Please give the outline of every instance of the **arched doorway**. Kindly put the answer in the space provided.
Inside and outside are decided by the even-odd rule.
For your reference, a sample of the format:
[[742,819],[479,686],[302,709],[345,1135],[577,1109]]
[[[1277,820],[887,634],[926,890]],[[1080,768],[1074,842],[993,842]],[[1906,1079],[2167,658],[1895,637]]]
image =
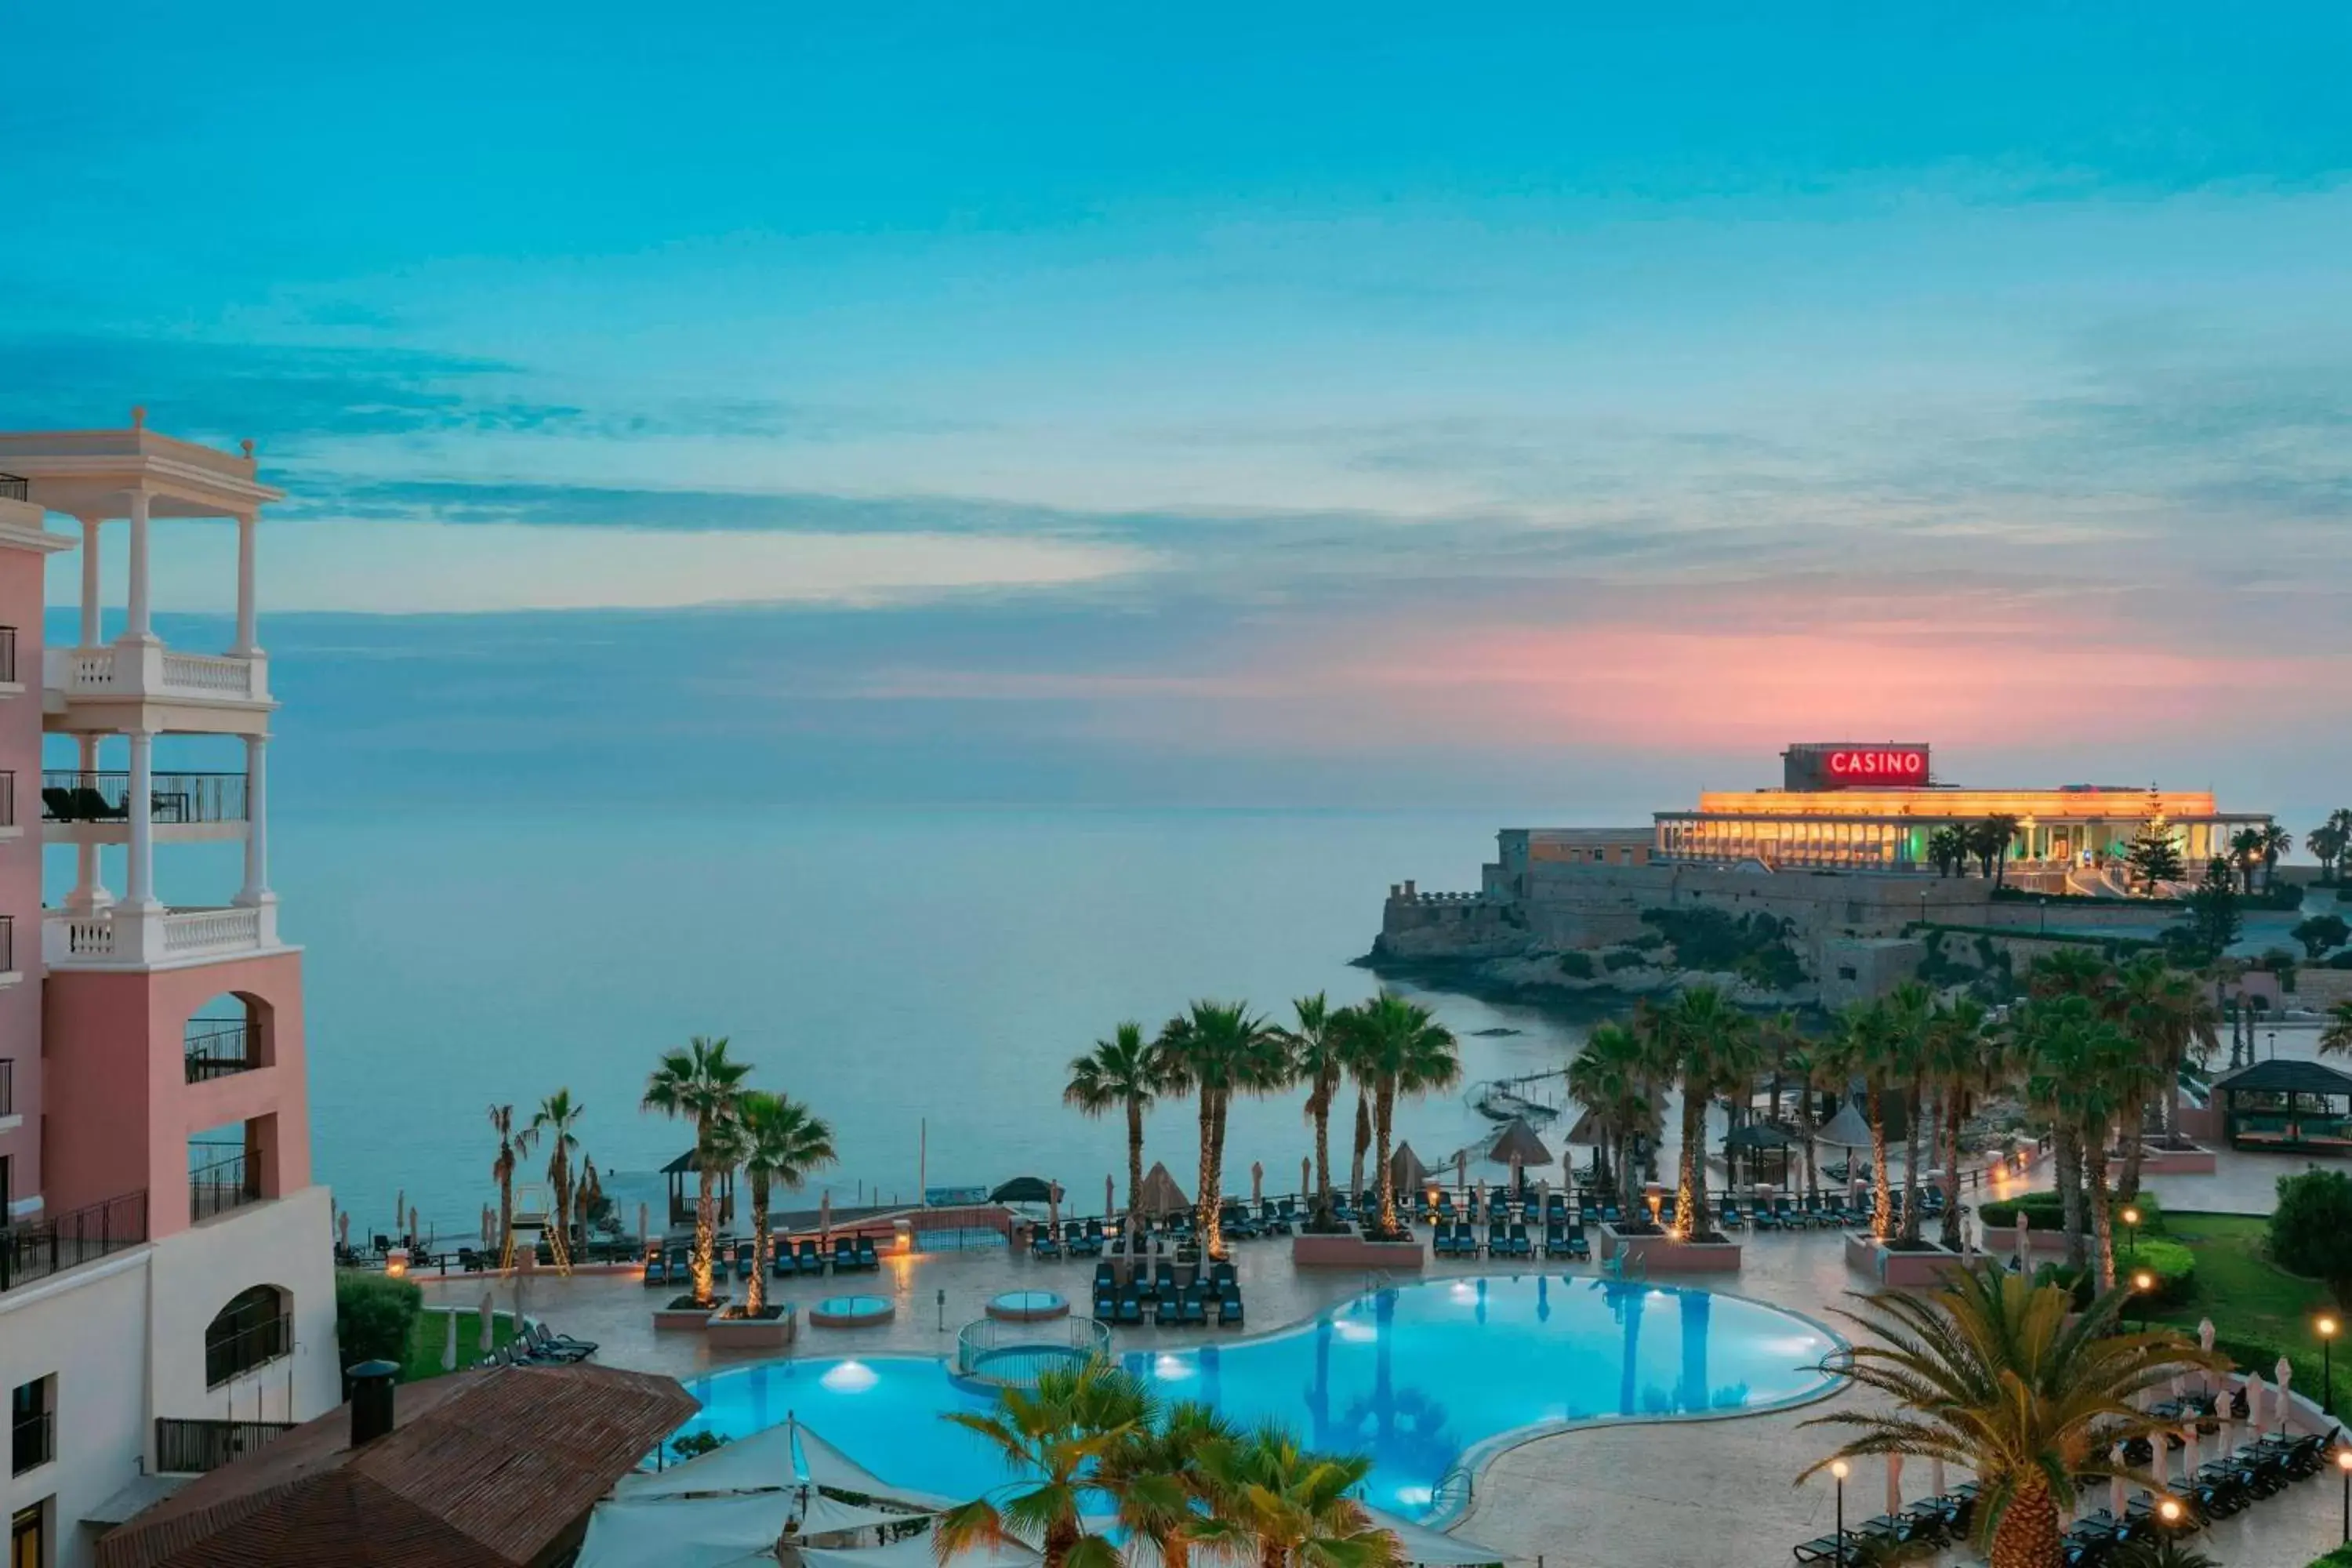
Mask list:
[[291,1343],[290,1294],[277,1286],[257,1285],[239,1293],[226,1304],[206,1327],[205,1347],[207,1387],[217,1387],[290,1352]]

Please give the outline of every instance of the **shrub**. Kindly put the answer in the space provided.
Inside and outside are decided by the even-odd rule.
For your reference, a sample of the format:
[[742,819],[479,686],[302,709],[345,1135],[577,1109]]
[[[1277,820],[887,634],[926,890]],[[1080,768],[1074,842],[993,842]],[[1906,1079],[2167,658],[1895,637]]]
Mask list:
[[2136,1297],[2125,1310],[2126,1318],[2137,1318],[2145,1310],[2162,1310],[2186,1304],[2195,1294],[2196,1261],[2189,1247],[2172,1241],[2148,1237],[2143,1229],[2135,1245],[2126,1247],[2120,1234],[2116,1239],[2116,1264],[2118,1283],[2129,1283],[2135,1274],[2145,1271],[2153,1278],[2153,1287],[2144,1299]]
[[2352,1303],[2352,1176],[2339,1171],[2315,1170],[2277,1179],[2277,1199],[2268,1225],[2271,1260],[2292,1272],[2323,1280],[2340,1305]]
[[2311,1563],[2307,1568],[2352,1568],[2352,1545],[2340,1546]]
[[706,1455],[726,1445],[730,1440],[725,1434],[706,1430],[683,1435],[672,1439],[669,1446],[672,1453],[677,1460],[684,1461]]
[[349,1270],[339,1274],[336,1284],[337,1333],[341,1352],[346,1366],[372,1359],[404,1363],[422,1303],[422,1290],[414,1281]]
[[1591,979],[1596,972],[1591,953],[1579,951],[1571,951],[1560,954],[1559,960],[1559,967],[1564,973],[1577,979]]
[[1627,948],[1616,948],[1609,951],[1603,954],[1602,963],[1605,969],[1612,973],[1643,965],[1649,962],[1642,952]]
[[[2030,1230],[2058,1230],[2063,1228],[2063,1205],[2056,1192],[2035,1190],[2014,1198],[1980,1205],[1979,1214],[1986,1230],[1988,1249],[1999,1252],[1997,1231],[2013,1227],[2018,1212],[2025,1212]],[[2126,1205],[2137,1208],[2141,1216],[2136,1234],[2142,1239],[2167,1234],[2161,1208],[2154,1194],[2144,1192],[2128,1205],[2118,1200],[2110,1205],[2118,1214]],[[2118,1217],[2113,1221],[2116,1246],[2120,1253],[2132,1231]]]

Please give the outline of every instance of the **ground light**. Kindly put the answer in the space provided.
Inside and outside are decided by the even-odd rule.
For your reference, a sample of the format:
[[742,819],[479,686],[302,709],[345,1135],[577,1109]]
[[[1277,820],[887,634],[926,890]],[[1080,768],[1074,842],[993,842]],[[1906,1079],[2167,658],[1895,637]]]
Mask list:
[[2184,1510],[2179,1500],[2168,1497],[2158,1503],[2157,1510],[2164,1527],[2168,1531],[2177,1531],[2182,1523]]
[[2140,1329],[2144,1333],[2147,1328],[2147,1299],[2153,1289],[2155,1282],[2152,1273],[2141,1269],[2133,1275],[2131,1282],[2134,1292],[2139,1300],[2140,1312]]
[[[1850,1466],[1843,1458],[1832,1461],[1830,1468],[1835,1482],[1836,1504],[1834,1538],[1835,1542],[1835,1562],[1838,1568],[1844,1568],[1846,1559],[1843,1525],[1843,1486],[1850,1474]],[[2347,1470],[2347,1475],[2352,1475],[2352,1470]]]
[[2316,1320],[2315,1326],[2323,1346],[2323,1412],[2333,1417],[2332,1354],[2332,1342],[2340,1329],[2339,1321],[2334,1315],[2324,1313]]
[[2137,1231],[2141,1222],[2140,1211],[2135,1206],[2126,1206],[2121,1212],[2121,1216],[2127,1228],[2127,1255],[2136,1261],[2137,1252]]

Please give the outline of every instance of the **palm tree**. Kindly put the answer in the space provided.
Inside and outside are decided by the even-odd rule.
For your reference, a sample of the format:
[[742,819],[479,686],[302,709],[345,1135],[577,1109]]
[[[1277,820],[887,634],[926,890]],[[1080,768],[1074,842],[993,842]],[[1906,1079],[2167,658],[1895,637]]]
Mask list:
[[1890,1170],[1889,1137],[1885,1117],[1885,1094],[1896,1079],[1901,1050],[1898,1022],[1885,1000],[1851,1003],[1839,1016],[1836,1044],[1829,1065],[1845,1071],[1845,1081],[1838,1086],[1841,1096],[1854,1076],[1863,1079],[1865,1093],[1865,1113],[1872,1137],[1873,1230],[1874,1239],[1885,1240],[1895,1215]]
[[1677,1226],[1684,1237],[1706,1235],[1706,1115],[1716,1092],[1738,1088],[1744,1093],[1752,1084],[1755,1062],[1753,1024],[1720,990],[1709,985],[1693,985],[1657,1016],[1660,1044],[1681,1079],[1681,1132],[1676,1194]]
[[1206,1257],[1224,1258],[1222,1230],[1223,1157],[1227,1113],[1233,1094],[1263,1092],[1279,1085],[1287,1075],[1280,1032],[1244,1004],[1195,1001],[1185,1014],[1170,1021],[1160,1037],[1170,1085],[1192,1091],[1199,1101],[1201,1152],[1197,1227]]
[[548,1176],[553,1196],[554,1224],[551,1251],[560,1273],[570,1274],[572,1184],[572,1157],[581,1145],[573,1131],[585,1109],[572,1100],[567,1087],[546,1098],[531,1120],[527,1133],[531,1140],[545,1136],[549,1151]]
[[1947,824],[1933,830],[1928,837],[1927,847],[1928,858],[1937,867],[1939,877],[1948,878],[1963,868],[1969,853],[1968,834],[1958,826]]
[[1202,1460],[1211,1482],[1212,1510],[1192,1531],[1196,1540],[1232,1559],[1253,1553],[1259,1568],[1401,1568],[1405,1557],[1395,1533],[1379,1525],[1351,1493],[1370,1471],[1369,1455],[1333,1456],[1309,1452],[1279,1423],[1268,1422],[1242,1438],[1210,1445]]
[[1343,1031],[1333,1026],[1334,1014],[1322,992],[1293,1001],[1296,1026],[1284,1032],[1293,1077],[1309,1086],[1305,1110],[1313,1128],[1315,1185],[1313,1209],[1316,1225],[1328,1226],[1331,1211],[1328,1136],[1330,1115],[1346,1068]]
[[2000,1074],[2000,1058],[1988,1035],[1988,1012],[1982,1004],[1967,997],[1936,1008],[1929,1023],[1923,1053],[1923,1073],[1936,1088],[1939,1113],[1940,1163],[1947,1178],[1947,1198],[1938,1244],[1957,1252],[1962,1247],[1961,1205],[1957,1198],[1962,1129],[1972,1092],[1990,1089]]
[[1124,1109],[1127,1126],[1128,1161],[1128,1236],[1135,1235],[1143,1171],[1144,1116],[1152,1109],[1168,1079],[1167,1062],[1159,1042],[1146,1040],[1140,1023],[1128,1020],[1118,1025],[1110,1040],[1097,1040],[1092,1053],[1071,1059],[1063,1100],[1090,1117],[1103,1115],[1116,1105]]
[[730,1057],[728,1039],[695,1036],[685,1048],[665,1051],[647,1082],[640,1108],[691,1121],[695,1128],[698,1187],[691,1263],[694,1300],[707,1304],[713,1300],[713,1256],[716,1230],[716,1177],[720,1165],[721,1131],[730,1122],[751,1067]]
[[[2152,1088],[2164,1102],[2163,1129],[2168,1135],[2177,1133],[2181,1071],[2192,1049],[2200,1046],[2209,1052],[2218,1047],[2219,1016],[2195,976],[2171,967],[2159,954],[2147,953],[2137,956],[2118,970],[2112,1012],[2119,1023],[2140,1046],[2156,1073]],[[2145,1126],[2148,1105],[2134,1102],[2119,1109],[2125,1165],[2117,1192],[2126,1202],[2138,1195],[2145,1152]]]
[[2352,847],[2352,809],[2340,808],[2331,814],[2325,823],[2310,831],[2304,839],[2305,847],[2320,863],[2322,884],[2332,883],[2337,879],[2339,864]]
[[1002,1388],[992,1411],[951,1411],[941,1417],[974,1434],[994,1449],[1016,1479],[993,1500],[985,1496],[942,1512],[933,1531],[933,1549],[940,1564],[973,1547],[1016,1545],[1043,1553],[1043,1568],[1119,1568],[1121,1554],[1115,1542],[1089,1531],[1083,1509],[1102,1461],[1152,1428],[1155,1404],[1140,1381],[1099,1358],[1071,1367],[1049,1367],[1039,1373],[1034,1389]]
[[1999,887],[2005,884],[2005,870],[2008,853],[2021,825],[2021,819],[2011,814],[1995,813],[1967,826],[1964,830],[1968,849],[1978,858],[1983,874]]
[[1657,1119],[1653,1072],[1643,1042],[1623,1026],[1611,1023],[1597,1025],[1567,1070],[1567,1091],[1591,1113],[1599,1128],[1604,1159],[1612,1174],[1622,1210],[1634,1212],[1633,1139],[1655,1131]]
[[2238,830],[2228,841],[2231,860],[2242,881],[2242,891],[2249,897],[2254,892],[2254,868],[2263,862],[2268,847],[2268,840],[2263,830],[2250,826]]
[[1102,1455],[1094,1472],[1096,1488],[1113,1498],[1118,1521],[1130,1536],[1152,1543],[1161,1568],[1186,1568],[1203,1512],[1213,1507],[1213,1484],[1202,1460],[1213,1446],[1234,1440],[1236,1430],[1213,1405],[1186,1400],[1164,1407],[1156,1425],[1134,1433]]
[[1930,1069],[1930,1036],[1935,1012],[1934,995],[1922,983],[1913,980],[1900,983],[1885,1000],[1889,1024],[1887,1075],[1892,1083],[1899,1085],[1906,1114],[1906,1171],[1898,1239],[1904,1247],[1916,1247],[1920,1241],[1921,1199],[1920,1195],[1921,1139],[1924,1109],[1922,1089]]
[[2352,998],[2334,1003],[2329,1011],[2326,1024],[2319,1038],[2317,1048],[2319,1054],[2336,1054],[2352,1053]]
[[[2055,1137],[2056,1179],[2068,1235],[2067,1262],[2075,1268],[2092,1267],[2102,1289],[2113,1280],[2112,1218],[2107,1199],[2105,1143],[2117,1108],[2128,1096],[2144,1092],[2145,1064],[2130,1040],[2084,995],[2065,995],[2021,1004],[2010,1019],[2021,1059],[2029,1064],[2026,1099],[2048,1117]],[[2097,1257],[2088,1256],[2095,1237]]]
[[1425,1009],[1384,988],[1375,997],[1347,1011],[1342,1026],[1350,1070],[1371,1089],[1379,1235],[1391,1237],[1398,1234],[1393,1173],[1391,1161],[1393,1113],[1397,1100],[1448,1088],[1459,1080],[1460,1068],[1456,1038]]
[[759,1317],[765,1307],[765,1282],[771,1260],[770,1203],[772,1189],[798,1190],[813,1172],[831,1166],[836,1158],[829,1125],[786,1094],[751,1090],[740,1094],[735,1112],[736,1149],[750,1184],[752,1212],[754,1262],[746,1294],[745,1316]]
[[488,1107],[488,1120],[499,1141],[491,1173],[499,1187],[499,1230],[501,1269],[512,1267],[513,1180],[519,1155],[515,1136],[515,1110],[511,1104],[493,1104]]
[[[1832,1369],[1891,1400],[1894,1410],[1843,1410],[1803,1422],[1853,1432],[1835,1456],[1848,1458],[1895,1454],[1940,1460],[1970,1470],[1979,1484],[1975,1528],[1994,1568],[2056,1568],[2061,1561],[2060,1520],[2074,1507],[2077,1484],[2121,1473],[2112,1455],[2117,1444],[2159,1432],[2165,1422],[2137,1408],[2137,1402],[2189,1368],[2223,1369],[2228,1364],[2168,1331],[2119,1333],[2117,1321],[2127,1293],[2109,1289],[2075,1318],[2072,1295],[2061,1287],[2040,1287],[1991,1265],[1947,1277],[1947,1284],[1925,1296],[1889,1291],[1866,1298],[1859,1312],[1839,1313],[1881,1342],[1858,1344],[1832,1359]],[[1806,1469],[1802,1480],[1832,1463],[1826,1458]]]
[[2294,847],[2294,835],[2275,823],[2269,823],[2259,828],[2260,857],[2263,868],[2263,885],[2266,892],[2274,885],[2275,868],[2281,857]]

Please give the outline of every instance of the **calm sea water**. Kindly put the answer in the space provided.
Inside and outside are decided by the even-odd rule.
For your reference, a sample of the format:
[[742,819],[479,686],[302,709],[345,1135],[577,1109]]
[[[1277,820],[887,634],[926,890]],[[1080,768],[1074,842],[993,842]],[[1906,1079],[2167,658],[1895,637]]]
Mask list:
[[[316,1169],[362,1232],[387,1226],[397,1191],[444,1231],[471,1231],[491,1193],[486,1107],[496,1100],[529,1107],[565,1086],[587,1106],[583,1142],[604,1170],[646,1173],[686,1148],[688,1133],[635,1108],[656,1053],[697,1033],[729,1036],[761,1083],[806,1100],[834,1124],[842,1163],[826,1180],[837,1202],[917,1193],[923,1128],[929,1184],[989,1184],[1023,1173],[1060,1180],[1082,1212],[1100,1208],[1103,1178],[1124,1166],[1118,1121],[1090,1121],[1059,1104],[1064,1064],[1124,1017],[1155,1025],[1194,996],[1243,997],[1286,1016],[1290,997],[1322,989],[1340,1002],[1370,994],[1374,977],[1349,963],[1370,945],[1387,884],[1412,876],[1426,888],[1472,888],[1501,815],[783,810],[729,816],[569,812],[537,802],[510,815],[334,816],[284,810],[274,823],[273,866],[289,939],[305,943]],[[1525,1012],[1437,995],[1438,1013],[1462,1034],[1469,1079],[1559,1066],[1575,1031]],[[1296,1095],[1234,1108],[1228,1186],[1245,1192],[1251,1161],[1265,1162],[1269,1191],[1292,1188],[1309,1136]],[[1401,1110],[1399,1131],[1433,1163],[1486,1127],[1455,1094]],[[1150,1119],[1146,1158],[1163,1157],[1189,1193],[1198,1158],[1192,1106],[1176,1102]]]

